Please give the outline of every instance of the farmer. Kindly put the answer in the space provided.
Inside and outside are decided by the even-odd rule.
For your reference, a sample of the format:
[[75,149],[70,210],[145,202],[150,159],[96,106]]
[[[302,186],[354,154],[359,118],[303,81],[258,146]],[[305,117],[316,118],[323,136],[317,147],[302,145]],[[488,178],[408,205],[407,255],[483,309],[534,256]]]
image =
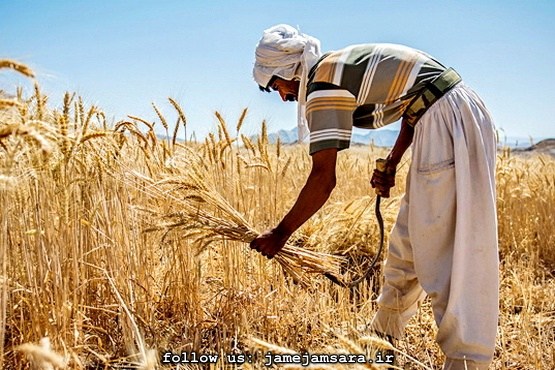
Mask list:
[[494,174],[496,147],[491,116],[478,95],[463,83],[457,73],[423,52],[402,45],[384,44],[355,45],[321,55],[319,41],[287,25],[278,25],[266,30],[256,48],[254,78],[262,90],[278,92],[284,101],[298,101],[299,140],[310,134],[311,172],[293,207],[276,227],[261,234],[251,243],[251,247],[270,259],[280,251],[290,236],[326,202],[335,186],[337,152],[349,147],[352,126],[374,129],[402,119],[399,135],[387,158],[385,171],[375,170],[370,183],[379,195],[387,197],[395,182],[396,169],[405,151],[412,144],[412,159],[397,220],[390,237],[389,251],[384,270],[385,281],[378,302],[379,308],[371,324],[373,331],[399,339],[403,337],[405,326],[426,294],[430,297],[438,330],[437,341],[446,356],[445,369],[487,369],[493,358],[498,316],[498,264]]

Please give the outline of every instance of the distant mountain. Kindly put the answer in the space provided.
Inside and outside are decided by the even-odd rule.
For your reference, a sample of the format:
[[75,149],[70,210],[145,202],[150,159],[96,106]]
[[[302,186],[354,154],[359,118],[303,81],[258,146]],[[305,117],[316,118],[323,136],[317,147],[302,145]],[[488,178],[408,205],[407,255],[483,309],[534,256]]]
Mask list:
[[534,138],[528,137],[500,137],[498,145],[503,147],[518,148],[523,149],[532,146],[537,143],[548,138],[544,137]]
[[[372,143],[377,146],[384,147],[392,147],[394,144],[399,132],[398,130],[389,129],[383,128],[375,130],[367,130],[354,128],[351,139],[351,144],[358,144],[367,145]],[[499,147],[522,148],[527,148],[547,138],[543,137],[537,138],[523,137],[500,137],[498,145]],[[268,135],[270,143],[276,143],[279,136],[281,142],[285,144],[293,144],[297,142],[297,129],[296,127],[290,130],[280,130]]]
[[354,144],[372,144],[376,146],[383,147],[392,147],[397,139],[399,132],[398,130],[384,129],[383,128],[376,130],[355,130],[352,135],[351,142]]
[[278,138],[278,136],[282,144],[293,144],[297,142],[298,138],[298,131],[296,127],[294,129],[288,130],[280,130],[276,132],[268,134],[268,139],[271,144],[276,143]]
[[[352,134],[351,141],[352,144],[368,144],[372,143],[377,146],[390,147],[394,144],[398,134],[397,130],[386,129],[372,130],[367,130],[355,129]],[[269,134],[268,137],[270,143],[276,143],[279,136],[280,141],[285,144],[293,144],[297,142],[298,134],[297,128],[296,127],[290,130],[281,130]]]
[[535,144],[525,148],[516,148],[514,151],[518,153],[534,153],[549,154],[555,157],[555,138],[551,138],[549,139],[545,139],[540,141]]

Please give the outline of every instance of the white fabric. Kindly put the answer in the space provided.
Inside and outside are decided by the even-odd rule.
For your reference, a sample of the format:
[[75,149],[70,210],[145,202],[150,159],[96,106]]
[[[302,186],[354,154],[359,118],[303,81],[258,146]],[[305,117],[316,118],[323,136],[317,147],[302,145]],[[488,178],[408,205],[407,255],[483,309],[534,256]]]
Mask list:
[[298,100],[298,130],[299,142],[304,140],[309,135],[308,123],[306,117],[306,87],[308,80],[308,74],[310,70],[321,56],[320,41],[311,36],[301,33],[296,29],[288,25],[281,24],[272,27],[264,31],[263,36],[257,44],[255,54],[255,62],[253,70],[253,77],[260,86],[266,87],[274,75],[287,80],[299,80],[300,84]]
[[493,357],[498,318],[499,283],[498,278],[498,249],[495,182],[495,168],[496,148],[493,124],[489,113],[478,96],[470,89],[461,83],[439,100],[427,111],[416,125],[413,146],[412,162],[407,179],[406,193],[402,201],[397,221],[390,238],[389,252],[384,269],[385,280],[383,289],[378,301],[379,309],[372,322],[373,329],[400,338],[407,322],[416,311],[418,302],[428,294],[431,298],[435,321],[438,326],[437,341],[447,358],[444,369],[487,369]]

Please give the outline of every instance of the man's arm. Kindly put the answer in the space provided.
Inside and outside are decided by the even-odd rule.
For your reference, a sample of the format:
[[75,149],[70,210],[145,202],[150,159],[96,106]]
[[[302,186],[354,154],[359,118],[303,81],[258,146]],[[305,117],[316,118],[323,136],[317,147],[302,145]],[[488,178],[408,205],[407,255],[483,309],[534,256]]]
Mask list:
[[335,186],[336,180],[336,172],[337,148],[320,150],[312,155],[312,169],[308,178],[295,203],[276,228],[267,231],[259,236],[251,242],[250,246],[261,253],[268,258],[272,258],[275,254],[281,250],[291,235],[296,230],[322,207],[328,199]]
[[389,189],[395,185],[395,179],[396,169],[402,157],[412,142],[414,134],[414,128],[406,123],[406,122],[403,118],[401,125],[401,129],[394,145],[386,160],[385,171],[374,170],[374,171],[371,181],[371,186],[376,189],[376,193],[384,197],[389,197]]
[[400,133],[397,138],[393,148],[387,158],[387,163],[386,167],[395,169],[399,163],[402,157],[412,142],[414,134],[414,128],[406,123],[405,119],[403,119],[401,125]]

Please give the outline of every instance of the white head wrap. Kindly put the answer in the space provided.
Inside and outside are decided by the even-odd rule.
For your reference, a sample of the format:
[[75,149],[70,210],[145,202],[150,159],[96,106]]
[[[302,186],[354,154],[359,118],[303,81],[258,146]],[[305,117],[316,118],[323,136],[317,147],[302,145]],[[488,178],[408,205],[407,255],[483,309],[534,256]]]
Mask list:
[[300,84],[298,100],[298,130],[299,142],[303,140],[308,136],[309,132],[306,116],[306,87],[308,80],[308,73],[321,56],[320,41],[314,37],[301,33],[296,29],[288,25],[280,24],[265,30],[263,35],[256,47],[253,75],[256,82],[261,86],[266,87],[273,76],[277,76],[287,80],[300,79]]

